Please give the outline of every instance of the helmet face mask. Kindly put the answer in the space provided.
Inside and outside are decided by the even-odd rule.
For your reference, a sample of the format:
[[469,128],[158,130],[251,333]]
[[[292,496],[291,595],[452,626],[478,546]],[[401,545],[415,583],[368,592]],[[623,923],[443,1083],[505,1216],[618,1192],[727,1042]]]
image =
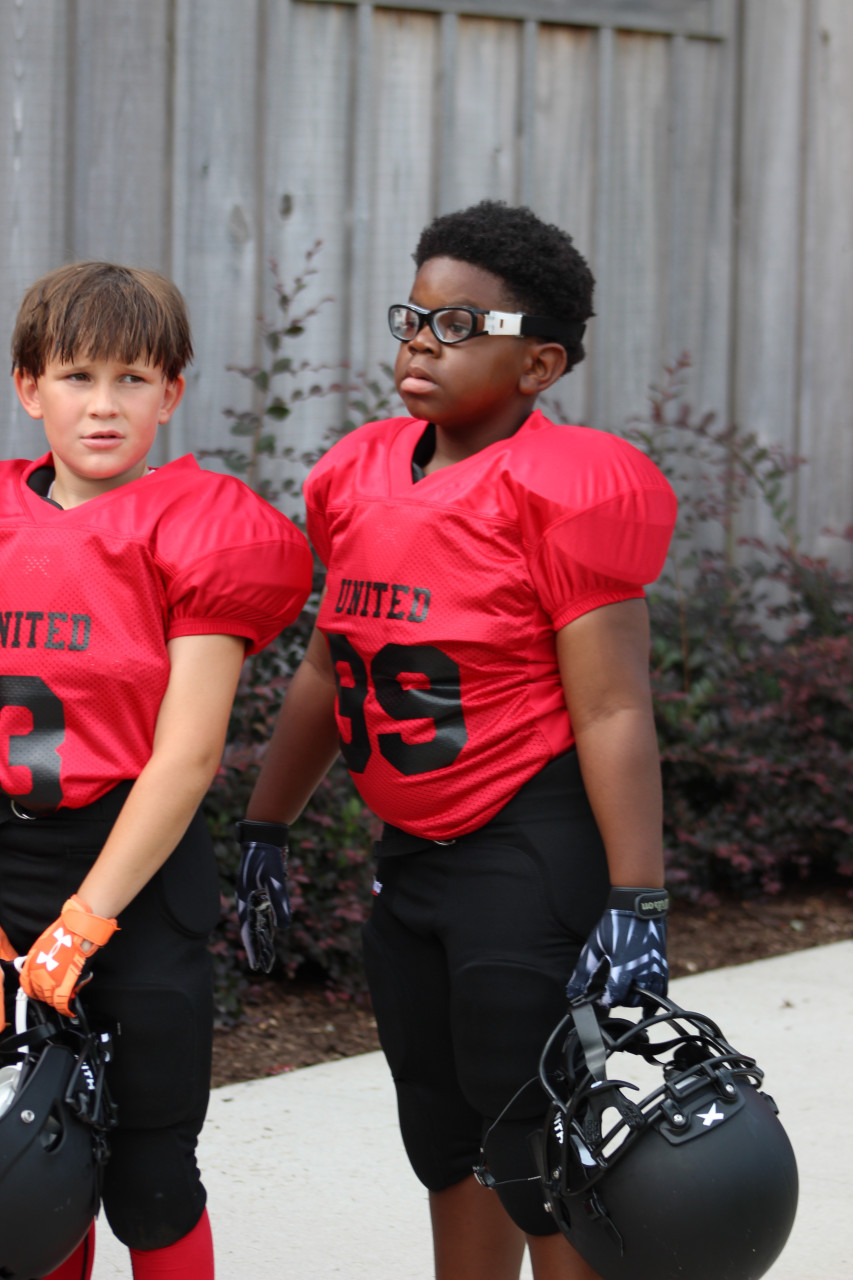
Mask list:
[[782,1250],[793,1223],[797,1200],[796,1158],[770,1098],[758,1090],[764,1075],[754,1060],[734,1050],[710,1018],[682,1010],[669,999],[648,995],[638,1020],[598,1016],[591,1003],[576,1004],[550,1037],[542,1056],[539,1076],[552,1102],[535,1144],[546,1203],[562,1233],[605,1280],[760,1280]]
[[108,1155],[106,1132],[116,1121],[103,1076],[109,1056],[109,1040],[90,1031],[82,1015],[68,1020],[46,1006],[19,994],[15,1034],[0,1041],[0,1278],[15,1280],[49,1274],[73,1251],[85,1235],[99,1208],[101,1175]]

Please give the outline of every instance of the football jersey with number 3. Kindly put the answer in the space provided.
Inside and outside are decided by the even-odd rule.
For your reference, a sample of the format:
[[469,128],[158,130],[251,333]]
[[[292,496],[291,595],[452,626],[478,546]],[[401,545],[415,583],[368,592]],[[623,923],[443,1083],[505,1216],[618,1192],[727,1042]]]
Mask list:
[[206,472],[189,455],[67,511],[43,499],[26,483],[30,475],[52,462],[49,454],[33,463],[21,460],[0,463],[0,790],[32,810],[81,806],[96,800],[121,779],[136,777],[150,756],[155,722],[170,673],[166,643],[176,636],[226,633],[247,639],[247,653],[261,649],[298,615],[311,586],[312,558],[305,538],[291,523],[237,479]]
[[344,757],[363,799],[381,818],[419,836],[443,840],[474,830],[490,819],[531,776],[573,743],[556,657],[555,632],[589,610],[642,595],[663,566],[676,514],[676,498],[664,476],[644,454],[622,439],[589,428],[554,425],[537,410],[514,436],[414,482],[411,456],[427,424],[407,417],[367,424],[341,440],[316,464],[305,486],[309,536],[329,572],[318,624],[328,640],[337,680],[337,715]]

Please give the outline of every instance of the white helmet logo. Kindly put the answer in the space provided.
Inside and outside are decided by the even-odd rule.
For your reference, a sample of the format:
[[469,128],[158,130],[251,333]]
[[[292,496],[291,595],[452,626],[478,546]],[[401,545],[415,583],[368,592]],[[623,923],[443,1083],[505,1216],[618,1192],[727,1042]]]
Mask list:
[[697,1113],[698,1117],[702,1119],[704,1128],[712,1126],[715,1122],[724,1120],[725,1116],[723,1112],[717,1110],[716,1103],[713,1103],[711,1109],[704,1113]]

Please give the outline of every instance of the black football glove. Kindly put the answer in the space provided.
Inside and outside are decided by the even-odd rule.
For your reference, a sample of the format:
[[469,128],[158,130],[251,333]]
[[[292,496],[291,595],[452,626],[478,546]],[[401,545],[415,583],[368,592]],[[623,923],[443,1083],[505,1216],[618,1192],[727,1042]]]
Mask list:
[[237,905],[241,936],[250,968],[268,973],[272,970],[276,956],[275,940],[277,930],[285,930],[290,926],[291,912],[286,876],[288,827],[282,823],[243,820],[236,825],[236,832],[242,853],[237,882]]
[[569,1000],[595,997],[596,1003],[606,1008],[616,1004],[634,1007],[641,1003],[641,995],[633,989],[635,984],[657,995],[666,996],[668,984],[666,946],[668,895],[667,890],[623,887],[611,888],[605,911],[583,948],[567,987]]

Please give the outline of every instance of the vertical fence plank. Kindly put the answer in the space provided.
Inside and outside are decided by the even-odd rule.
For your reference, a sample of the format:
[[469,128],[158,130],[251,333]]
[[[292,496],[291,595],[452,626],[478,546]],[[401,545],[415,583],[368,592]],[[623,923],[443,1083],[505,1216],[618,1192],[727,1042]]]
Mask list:
[[488,197],[513,201],[516,195],[517,173],[516,124],[518,113],[520,41],[519,23],[460,18],[458,27],[457,76],[452,99],[454,119],[451,147],[454,177],[455,207],[462,207]]
[[[355,78],[359,68],[357,10],[352,7],[292,2],[270,5],[264,92],[266,135],[264,198],[268,255],[277,261],[288,280],[301,270],[306,252],[317,239],[324,241],[316,265],[323,293],[344,284],[350,265],[346,250],[353,218],[351,184],[356,158],[354,152],[354,124]],[[342,337],[335,339],[336,353]]]
[[371,4],[358,4],[357,14],[355,79],[353,85],[353,132],[352,143],[353,165],[350,190],[351,225],[348,352],[350,365],[361,368],[366,362],[366,338],[363,315],[370,265],[371,228],[370,223],[372,208],[371,192],[374,170],[374,133],[373,124],[374,74],[374,12]]
[[729,331],[732,311],[734,240],[733,209],[735,181],[736,91],[736,45],[733,39],[721,45],[688,40],[684,52],[682,92],[672,108],[682,116],[685,161],[680,176],[685,193],[679,202],[684,250],[682,281],[685,303],[678,311],[678,330],[672,334],[664,354],[667,360],[687,349],[693,364],[687,390],[695,411],[713,410],[723,422],[727,416],[730,375]]
[[853,205],[853,113],[850,72],[853,62],[853,17],[848,0],[818,0],[811,8],[807,33],[809,66],[805,132],[807,163],[803,177],[804,209],[802,367],[800,395],[800,449],[810,460],[799,485],[799,517],[804,543],[848,569],[853,565],[852,545],[823,532],[827,529],[842,530],[853,522],[853,362],[850,357],[853,332],[853,237],[850,230]]
[[[0,175],[0,240],[5,250],[0,259],[0,314],[2,318],[0,349],[6,354],[21,294],[38,276],[62,262],[65,233],[63,196],[67,161],[66,102],[66,5],[59,0],[19,0],[0,6]],[[11,381],[7,376],[3,398],[3,425],[0,434],[0,456],[34,456],[43,450],[44,437],[39,425],[34,423],[21,411]]]
[[455,88],[457,77],[458,15],[451,13],[443,13],[440,19],[440,67],[436,89],[437,102],[436,111],[439,121],[438,146],[438,186],[436,208],[438,213],[450,212],[456,206],[454,148],[455,110]]
[[[437,148],[436,125],[437,105],[435,95],[440,73],[440,26],[435,16],[377,11],[376,38],[377,63],[384,68],[384,74],[376,79],[373,105],[374,167],[371,195],[371,249],[369,278],[360,319],[367,341],[365,354],[370,363],[393,360],[397,345],[387,329],[386,311],[389,304],[409,297],[414,273],[412,255],[421,231],[433,215]],[[419,51],[417,59],[411,58],[414,47]]]
[[[349,358],[354,226],[353,183],[358,165],[354,103],[360,65],[359,14],[355,8],[291,3],[272,6],[267,36],[267,71],[264,90],[264,110],[267,119],[263,211],[267,251],[264,258],[274,260],[287,287],[306,271],[306,255],[319,240],[321,247],[313,260],[306,288],[295,306],[299,313],[319,305],[319,313],[308,321],[303,336],[287,340],[291,357],[314,366],[327,365],[321,375],[281,379],[281,392],[347,377],[341,365]],[[327,428],[340,422],[345,410],[342,396],[304,402],[282,428],[288,444],[301,451],[317,444]],[[263,262],[263,311],[273,322],[277,316],[267,261]],[[300,479],[303,470],[299,465],[281,470]]]
[[[606,235],[606,227],[598,225],[595,210],[596,192],[607,179],[597,169],[598,128],[602,125],[598,113],[597,34],[584,28],[558,28],[543,23],[538,29],[535,71],[535,125],[532,150],[531,203],[541,217],[567,230],[595,273],[602,271],[596,253],[596,232]],[[590,321],[585,342],[588,358],[567,378],[559,382],[547,398],[555,414],[570,422],[591,422],[590,390],[599,340],[597,318]],[[598,294],[594,303],[596,311],[601,311]],[[605,43],[611,38],[602,32]]]
[[611,293],[612,191],[614,110],[613,103],[614,53],[615,35],[608,27],[597,32],[596,51],[597,77],[594,221],[594,238],[591,245],[592,259],[596,281],[596,326],[590,342],[591,360],[588,372],[589,396],[588,424],[597,428],[604,426],[609,416],[608,387],[611,339],[608,329]]
[[683,344],[686,327],[691,309],[686,288],[687,260],[687,220],[686,216],[688,173],[687,135],[685,118],[688,93],[687,74],[688,40],[676,34],[669,42],[669,82],[670,94],[668,131],[670,143],[669,169],[668,252],[669,266],[663,332],[663,352],[668,359],[678,344]]
[[[734,384],[734,410],[737,423],[759,434],[763,441],[792,449],[797,444],[797,325],[800,257],[800,217],[803,0],[755,0],[746,6],[742,68],[743,97],[739,183],[738,238],[738,266]],[[771,521],[761,508],[746,508],[742,514],[741,532],[775,536]]]
[[667,206],[665,213],[665,288],[660,367],[652,372],[657,382],[664,365],[669,365],[685,354],[693,365],[684,382],[684,395],[696,412],[712,409],[722,421],[726,415],[728,364],[727,336],[730,317],[731,289],[734,107],[731,89],[733,57],[729,49],[723,57],[718,46],[675,36],[670,43],[671,66],[668,134],[670,139]]
[[73,81],[73,142],[72,207],[69,248],[71,257],[103,259],[162,269],[166,266],[166,233],[169,173],[171,77],[168,0],[148,0],[143,6],[132,0],[77,0]]
[[662,365],[666,286],[670,265],[666,232],[668,211],[669,122],[668,67],[666,42],[657,37],[617,34],[614,42],[612,116],[607,163],[610,167],[609,226],[606,256],[606,290],[601,302],[597,339],[604,339],[606,353],[597,400],[598,425],[613,428],[643,404],[650,379]]
[[259,61],[257,0],[220,0],[214,7],[201,0],[177,0],[175,31],[175,103],[173,240],[173,272],[191,304],[196,357],[188,379],[188,394],[173,428],[172,455],[221,442],[224,432],[223,407],[245,407],[249,389],[225,369],[228,364],[251,364],[254,355],[259,303],[255,290],[259,229],[256,193],[258,150],[257,86]]
[[539,23],[528,19],[523,26],[520,77],[518,144],[519,153],[517,169],[518,177],[516,197],[520,204],[530,205],[534,197],[534,175],[536,108],[536,81]]

